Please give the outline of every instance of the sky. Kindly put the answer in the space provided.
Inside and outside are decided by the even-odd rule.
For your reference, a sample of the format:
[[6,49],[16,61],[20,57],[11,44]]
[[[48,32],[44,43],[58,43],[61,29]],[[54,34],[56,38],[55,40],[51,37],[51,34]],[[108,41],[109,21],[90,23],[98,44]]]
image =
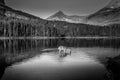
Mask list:
[[57,12],[61,10],[62,11],[66,14],[71,15],[80,15],[78,16],[88,15],[93,13],[97,11],[107,5],[110,1],[111,0],[5,0],[7,5],[15,9],[19,10],[32,14],[36,16],[38,16],[45,19],[46,18]]

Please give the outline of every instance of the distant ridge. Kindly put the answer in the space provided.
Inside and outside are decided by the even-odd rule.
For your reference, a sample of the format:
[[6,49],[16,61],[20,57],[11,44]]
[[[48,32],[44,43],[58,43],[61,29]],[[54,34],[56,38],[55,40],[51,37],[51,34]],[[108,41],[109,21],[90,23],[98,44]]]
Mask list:
[[33,19],[42,19],[40,18],[35,16],[21,11],[13,9],[10,7],[9,7],[6,5],[5,4],[4,0],[0,0],[0,17],[7,18],[11,18],[22,19],[26,20]]
[[100,25],[104,25],[115,24],[117,24],[115,23],[120,24],[120,0],[111,0],[107,6],[106,4],[106,6],[95,13],[90,15],[86,18],[86,22],[89,24]]

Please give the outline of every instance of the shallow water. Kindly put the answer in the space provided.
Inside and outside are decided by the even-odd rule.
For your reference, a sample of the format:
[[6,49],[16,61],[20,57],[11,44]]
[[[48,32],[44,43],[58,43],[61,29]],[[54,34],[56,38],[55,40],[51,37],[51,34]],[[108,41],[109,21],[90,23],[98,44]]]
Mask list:
[[[61,40],[61,39],[54,39],[50,40],[22,40],[10,41],[4,42],[4,46],[10,44],[8,45],[13,47],[5,48],[7,54],[9,51],[9,54],[16,56],[15,53],[19,56],[23,55],[21,54],[28,55],[34,55],[31,57],[27,57],[24,61],[24,59],[11,65],[12,66],[7,67],[2,78],[2,80],[104,80],[107,70],[104,64],[106,60],[106,57],[114,57],[120,55],[119,45],[115,45],[119,43],[119,41],[117,40],[80,40],[72,39],[74,40],[65,39]],[[59,56],[57,49],[58,45],[59,47],[61,45],[66,46],[66,47],[71,49],[72,53],[71,55],[61,56]],[[24,57],[20,57],[18,58],[22,58]],[[18,45],[19,47],[19,48],[17,47]],[[11,62],[13,61],[12,59]]]

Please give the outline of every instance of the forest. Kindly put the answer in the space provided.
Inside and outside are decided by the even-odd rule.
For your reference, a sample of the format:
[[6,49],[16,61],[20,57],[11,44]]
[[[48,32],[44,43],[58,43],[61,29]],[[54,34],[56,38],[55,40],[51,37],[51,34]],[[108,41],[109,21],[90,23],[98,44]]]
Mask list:
[[87,24],[78,24],[65,22],[59,21],[55,21],[39,20],[34,20],[36,19],[32,20],[33,19],[29,20],[15,19],[1,19],[0,22],[0,37],[120,37],[120,24],[114,24],[106,26],[91,25]]

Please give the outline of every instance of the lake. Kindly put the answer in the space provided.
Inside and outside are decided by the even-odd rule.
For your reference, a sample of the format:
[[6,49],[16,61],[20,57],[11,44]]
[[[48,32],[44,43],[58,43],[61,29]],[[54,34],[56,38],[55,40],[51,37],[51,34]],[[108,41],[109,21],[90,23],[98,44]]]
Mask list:
[[[107,79],[109,73],[108,72],[106,65],[108,59],[106,58],[113,58],[120,55],[120,39],[74,39],[76,38],[68,39],[62,38],[59,38],[55,39],[12,39],[0,40],[0,76],[1,80],[109,80],[111,79]],[[60,46],[64,46],[67,48],[71,49],[71,55],[60,56],[57,49]]]

